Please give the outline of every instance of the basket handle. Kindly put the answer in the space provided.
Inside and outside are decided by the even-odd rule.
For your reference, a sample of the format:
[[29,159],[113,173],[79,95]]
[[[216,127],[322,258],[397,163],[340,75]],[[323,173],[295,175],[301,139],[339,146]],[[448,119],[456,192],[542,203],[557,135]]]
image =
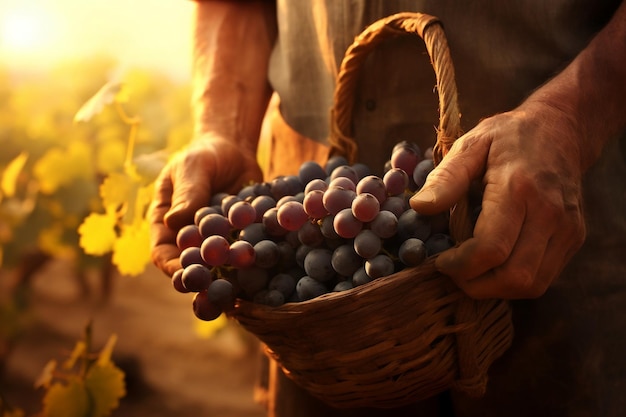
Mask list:
[[[400,36],[418,35],[424,42],[435,72],[439,102],[439,123],[436,142],[433,148],[433,158],[435,166],[443,159],[456,139],[462,135],[454,69],[448,45],[441,22],[436,17],[422,13],[404,12],[386,17],[373,23],[357,36],[351,46],[347,49],[338,74],[330,120],[330,155],[344,155],[352,164],[356,160],[357,144],[353,136],[352,122],[353,110],[360,70],[368,54],[384,41]],[[472,236],[472,227],[468,210],[467,198],[463,198],[451,211],[450,232],[455,241],[460,242]]]

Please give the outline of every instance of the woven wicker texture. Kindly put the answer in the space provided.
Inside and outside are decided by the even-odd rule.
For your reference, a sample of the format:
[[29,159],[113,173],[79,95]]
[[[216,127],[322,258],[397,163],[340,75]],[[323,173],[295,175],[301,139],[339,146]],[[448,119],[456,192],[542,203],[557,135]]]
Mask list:
[[[270,307],[239,300],[229,315],[261,340],[289,377],[319,399],[338,408],[359,407],[393,408],[430,397],[448,389],[457,389],[474,396],[483,395],[486,389],[488,368],[510,345],[513,333],[509,304],[502,300],[472,300],[459,290],[449,278],[439,273],[434,266],[435,257],[431,257],[423,264],[371,282],[347,291],[327,294],[301,303],[289,303],[279,307]],[[440,105],[439,133],[435,146],[436,162],[440,161],[461,133],[454,72],[442,26],[435,17],[416,13],[401,13],[377,21],[360,34],[346,53],[339,74],[332,113],[331,154],[342,154],[354,161],[358,143],[351,137],[352,107],[358,72],[367,54],[381,42],[400,36],[414,35],[424,41],[436,74]],[[450,218],[454,239],[460,241],[470,236],[469,220],[460,201]]]

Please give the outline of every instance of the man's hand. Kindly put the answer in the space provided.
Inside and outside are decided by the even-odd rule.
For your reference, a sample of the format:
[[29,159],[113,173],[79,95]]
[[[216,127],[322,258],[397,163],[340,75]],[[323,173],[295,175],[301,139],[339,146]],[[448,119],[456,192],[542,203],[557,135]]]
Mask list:
[[238,144],[221,139],[207,138],[193,143],[188,150],[178,155],[163,170],[156,182],[154,199],[151,208],[150,216],[152,240],[151,244],[153,262],[163,271],[170,276],[181,267],[179,259],[180,251],[176,245],[176,235],[179,229],[188,224],[192,224],[195,211],[208,204],[212,195],[219,192],[237,193],[246,183],[262,181],[262,173],[254,155],[245,153]]
[[473,298],[533,298],[542,295],[582,244],[586,235],[581,203],[581,158],[576,129],[570,119],[560,111],[543,104],[534,103],[513,111],[485,119],[472,130],[457,140],[446,157],[430,175],[424,187],[411,199],[411,205],[417,212],[432,214],[448,210],[468,192],[471,181],[482,178],[484,184],[482,206],[472,237],[454,248],[440,254],[436,262],[437,268],[455,281],[460,288]]

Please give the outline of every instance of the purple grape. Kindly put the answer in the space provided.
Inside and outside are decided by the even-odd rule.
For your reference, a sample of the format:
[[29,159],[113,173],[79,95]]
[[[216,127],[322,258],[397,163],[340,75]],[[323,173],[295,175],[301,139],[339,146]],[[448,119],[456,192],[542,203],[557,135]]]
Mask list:
[[197,318],[204,321],[211,321],[217,319],[222,313],[222,309],[214,303],[212,303],[209,299],[206,291],[195,293],[192,304],[194,313]]
[[422,240],[415,238],[411,238],[404,241],[400,246],[398,252],[398,257],[403,264],[407,266],[416,266],[420,264],[424,261],[427,256],[427,250],[426,246]]
[[325,248],[315,248],[308,252],[304,260],[304,269],[307,275],[312,278],[321,282],[327,282],[335,277],[335,271],[332,265],[332,256],[333,252]]
[[329,187],[327,182],[321,179],[317,179],[310,182],[305,186],[305,190],[304,191],[305,195],[314,190],[317,190],[326,191]]
[[233,204],[230,208],[228,214],[228,219],[231,225],[235,229],[242,229],[251,224],[254,223],[257,215],[256,210],[248,201],[238,201]]
[[438,233],[431,236],[424,242],[426,246],[427,250],[429,256],[437,254],[453,247],[454,245],[454,241],[448,234]]
[[407,173],[412,173],[417,165],[420,161],[421,157],[418,152],[414,149],[410,147],[401,147],[392,153],[391,159],[391,164],[393,168],[399,168],[403,170]]
[[204,265],[205,263],[201,256],[201,248],[193,246],[195,247],[190,247],[185,249],[181,252],[180,257],[181,266],[184,268],[191,265],[196,264],[200,264]]
[[303,206],[305,211],[310,218],[315,219],[321,219],[329,214],[323,203],[324,191],[320,190],[312,190],[305,195],[303,202]]
[[183,285],[188,291],[195,292],[205,291],[213,280],[213,275],[209,268],[203,265],[197,264],[193,264],[184,268],[181,278]]
[[353,285],[350,280],[343,280],[345,281],[340,281],[334,286],[332,291],[335,292],[340,292],[349,290],[355,287]]
[[300,166],[298,174],[299,179],[302,184],[307,184],[316,179],[323,179],[327,177],[327,173],[321,165],[314,161],[306,161]]
[[189,293],[190,291],[186,288],[185,287],[182,282],[182,277],[184,270],[182,267],[181,269],[179,269],[172,275],[171,280],[173,286],[176,291],[180,293]]
[[352,202],[351,209],[352,213],[356,219],[364,223],[372,221],[378,214],[380,210],[380,202],[374,195],[367,192],[359,193]]
[[351,207],[352,202],[356,196],[356,192],[342,187],[334,187],[328,189],[324,194],[323,199],[323,203],[328,213],[332,215],[336,215],[340,211],[347,208]]
[[323,244],[325,239],[317,223],[307,222],[297,231],[298,235],[298,240],[304,245],[315,247],[319,246]]
[[176,238],[176,243],[179,249],[183,250],[190,247],[198,247],[201,245],[203,238],[200,232],[199,227],[194,224],[183,226],[178,232]]
[[266,229],[263,224],[259,223],[252,223],[240,231],[238,235],[238,240],[246,241],[253,245],[257,243],[262,240],[267,239],[268,235]]
[[201,219],[198,227],[201,235],[205,239],[213,235],[217,235],[225,237],[229,237],[231,230],[231,225],[227,218],[220,214],[213,213],[207,215]]
[[418,163],[412,172],[412,177],[414,182],[418,189],[422,188],[425,183],[427,178],[430,173],[434,168],[434,163],[432,159],[424,159]]
[[381,238],[377,235],[370,229],[363,230],[355,237],[353,245],[354,249],[357,254],[363,258],[368,259],[372,258],[377,255],[378,255],[382,248],[382,242]]
[[285,236],[289,231],[280,225],[278,221],[278,210],[275,206],[274,208],[268,209],[263,216],[262,223],[267,234],[273,237],[278,237]]
[[328,185],[328,188],[341,187],[352,191],[356,191],[356,183],[349,178],[347,177],[337,177],[333,179],[332,179]]
[[207,215],[210,214],[221,214],[221,209],[219,210],[214,206],[207,206],[199,209],[195,212],[194,217],[194,224],[199,225],[201,220]]
[[387,190],[383,181],[380,177],[374,175],[370,175],[360,180],[357,185],[356,189],[356,193],[359,194],[368,193],[372,195],[377,199],[380,204],[383,204],[387,197]]
[[381,205],[380,210],[385,210],[389,211],[393,213],[398,217],[402,215],[409,207],[407,199],[396,195],[397,196],[392,196],[388,197],[386,201]]
[[378,236],[383,239],[390,238],[396,234],[398,229],[398,217],[390,211],[385,210],[381,210],[376,217],[369,224],[369,228]]
[[278,210],[277,217],[278,223],[287,230],[292,231],[296,231],[301,228],[304,223],[308,221],[308,216],[304,208],[303,204],[295,201],[290,201],[281,206]]
[[222,199],[221,205],[221,209],[224,217],[228,218],[228,213],[233,204],[237,202],[242,201],[242,199],[235,195],[228,195]]
[[395,266],[393,261],[388,255],[380,254],[373,258],[369,259],[365,262],[365,270],[367,274],[370,278],[375,279],[393,274]]
[[357,219],[353,214],[351,208],[346,208],[337,213],[333,221],[333,225],[335,230],[339,236],[347,239],[353,238],[362,230],[363,226],[363,222]]
[[211,303],[216,305],[223,310],[227,310],[231,308],[234,304],[235,298],[235,294],[234,289],[232,283],[225,279],[216,279],[208,286],[207,291],[207,298]]
[[330,177],[331,181],[339,177],[345,177],[351,180],[355,185],[359,181],[359,177],[355,169],[348,165],[344,165],[336,168],[331,172]]
[[296,285],[296,290],[299,300],[304,301],[312,299],[329,292],[324,284],[308,276],[305,276],[300,279]]
[[296,283],[296,279],[291,275],[287,273],[279,273],[271,278],[268,285],[268,290],[276,290],[282,293],[284,299],[289,299],[295,291]]
[[251,297],[258,292],[266,288],[269,280],[268,273],[266,269],[255,267],[236,270],[235,274],[237,282],[241,288],[247,295]]
[[265,195],[260,195],[252,200],[251,204],[254,209],[256,214],[255,218],[255,222],[260,223],[262,222],[263,216],[268,209],[276,207],[276,202],[271,196]]
[[230,245],[228,241],[223,237],[219,235],[213,235],[205,239],[201,247],[201,255],[206,264],[210,266],[220,266],[225,264],[228,260]]
[[342,156],[336,155],[337,156],[330,157],[326,163],[325,165],[325,169],[327,176],[330,176],[333,171],[338,167],[342,166],[347,165],[349,164],[347,159],[346,158]]
[[372,279],[366,272],[364,264],[362,267],[361,267],[356,271],[355,272],[352,277],[352,284],[355,288],[356,287],[366,284],[372,281]]
[[404,193],[407,189],[409,185],[409,179],[408,175],[405,171],[400,168],[392,168],[388,171],[387,171],[383,177],[383,182],[386,188],[388,195],[398,195]]
[[355,251],[353,244],[346,243],[346,244],[341,245],[334,250],[332,254],[331,263],[334,270],[340,275],[346,277],[351,277],[357,269],[363,266],[364,259]]
[[249,242],[244,240],[237,240],[231,244],[229,250],[227,263],[232,266],[236,268],[247,268],[252,267],[255,263],[255,253],[253,245]]

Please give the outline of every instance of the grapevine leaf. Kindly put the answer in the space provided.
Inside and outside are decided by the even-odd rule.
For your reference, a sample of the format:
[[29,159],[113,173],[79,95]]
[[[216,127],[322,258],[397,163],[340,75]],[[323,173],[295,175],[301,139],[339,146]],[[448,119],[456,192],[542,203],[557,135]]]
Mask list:
[[114,102],[118,94],[122,89],[122,83],[118,81],[112,81],[107,83],[96,92],[88,101],[84,103],[75,115],[74,122],[87,122],[102,111],[105,106]]
[[116,225],[116,220],[115,213],[109,211],[105,214],[92,213],[84,219],[83,223],[79,226],[78,231],[80,238],[79,243],[87,255],[102,255],[111,251],[117,237],[115,229]]
[[205,339],[209,339],[221,330],[228,324],[228,320],[226,316],[222,313],[216,320],[208,321],[194,320],[195,333],[200,337]]
[[54,372],[56,371],[57,365],[57,361],[53,359],[48,362],[43,369],[42,372],[35,382],[35,388],[43,387],[47,389],[50,385],[54,376]]
[[64,362],[63,367],[68,370],[73,368],[76,363],[81,357],[83,355],[87,353],[87,344],[83,341],[78,341],[68,359]]
[[100,352],[98,356],[97,364],[104,366],[112,363],[111,358],[114,347],[117,340],[117,335],[111,334],[107,342]]
[[13,197],[16,191],[18,178],[29,156],[27,152],[22,152],[9,163],[4,170],[2,174],[2,180],[0,185],[2,193],[7,197]]
[[120,273],[128,275],[138,275],[145,271],[146,266],[150,261],[150,238],[148,222],[145,219],[140,222],[135,222],[129,225],[123,225],[122,231],[120,236],[114,244],[112,261],[117,267]]
[[62,150],[58,148],[52,148],[45,153],[34,165],[33,172],[39,183],[41,191],[46,194],[52,194],[62,185],[67,182],[68,172],[68,162],[66,156]]
[[91,367],[87,373],[85,380],[85,385],[93,402],[93,405],[91,417],[104,417],[109,416],[112,410],[118,407],[119,401],[126,393],[124,378],[124,373],[112,363],[102,364],[98,362]]
[[86,388],[80,380],[73,378],[68,381],[67,385],[59,383],[58,382],[51,385],[43,400],[43,414],[47,417],[90,417],[90,400]]
[[126,175],[119,173],[111,173],[103,182],[100,188],[100,193],[104,207],[115,209],[133,199],[136,192],[137,185],[134,181],[130,181]]

